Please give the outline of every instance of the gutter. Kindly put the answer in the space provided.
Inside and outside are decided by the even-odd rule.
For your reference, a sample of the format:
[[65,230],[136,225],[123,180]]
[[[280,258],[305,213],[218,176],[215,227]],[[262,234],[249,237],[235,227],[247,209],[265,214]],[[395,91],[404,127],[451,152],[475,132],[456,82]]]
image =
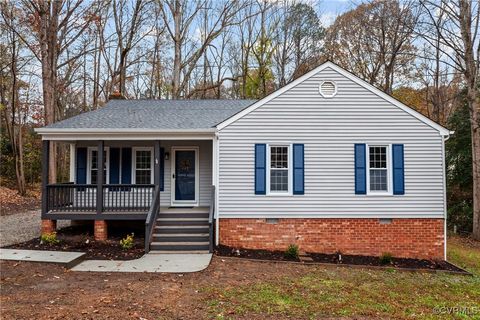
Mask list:
[[447,261],[447,206],[446,187],[447,189],[446,182],[446,172],[445,151],[445,142],[456,132],[454,131],[449,131],[447,135],[442,136],[443,139],[442,144],[442,152],[443,174],[443,180],[444,188],[443,192],[444,204],[444,260]]
[[216,128],[200,129],[152,129],[132,128],[114,129],[92,128],[52,128],[45,127],[41,128],[35,128],[34,131],[40,134],[68,134],[72,133],[79,134],[77,133],[93,134],[97,133],[102,134],[110,134],[133,133],[212,133],[216,132]]

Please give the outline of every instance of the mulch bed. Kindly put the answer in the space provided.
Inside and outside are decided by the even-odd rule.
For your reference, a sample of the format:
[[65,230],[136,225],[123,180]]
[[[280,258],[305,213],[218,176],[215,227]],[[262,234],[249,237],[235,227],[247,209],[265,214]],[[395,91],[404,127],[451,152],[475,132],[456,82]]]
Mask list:
[[[382,263],[380,257],[352,255],[341,255],[341,261],[338,254],[306,253],[315,263],[324,263],[340,265],[366,266],[379,267],[388,267],[406,269],[411,269],[439,271],[449,271],[465,273],[465,271],[445,261],[438,261],[421,259],[399,258],[392,258],[390,263]],[[262,260],[281,261],[295,261],[300,262],[300,259],[290,259],[285,256],[285,252],[281,251],[254,250],[252,249],[238,249],[226,246],[219,246],[215,252],[218,256],[233,257]]]
[[73,226],[61,229],[57,233],[57,239],[61,241],[57,244],[45,244],[40,243],[40,238],[35,238],[26,242],[21,243],[5,247],[15,249],[40,250],[65,251],[82,252],[86,253],[85,259],[112,260],[130,260],[139,258],[144,255],[144,239],[143,234],[137,236],[135,232],[134,240],[134,244],[133,248],[126,250],[120,246],[120,240],[132,232],[118,230],[113,234],[109,234],[108,241],[95,241],[92,233],[89,227],[83,226]]
[[281,251],[256,250],[250,249],[239,249],[223,245],[219,245],[215,250],[215,253],[219,256],[235,257],[239,257],[253,259],[265,260],[284,261],[295,261],[300,262],[300,259],[295,259],[289,258],[285,256],[285,252]]

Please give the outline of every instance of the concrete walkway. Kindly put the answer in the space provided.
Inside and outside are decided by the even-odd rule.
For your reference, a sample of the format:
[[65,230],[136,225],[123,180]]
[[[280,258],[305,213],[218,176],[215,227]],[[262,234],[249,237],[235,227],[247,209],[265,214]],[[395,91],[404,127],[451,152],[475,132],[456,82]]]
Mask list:
[[79,252],[50,251],[42,250],[32,250],[10,249],[5,249],[1,248],[0,251],[0,259],[5,260],[24,261],[31,262],[54,263],[63,265],[68,268],[72,267],[76,265],[82,260],[85,253]]
[[106,272],[132,272],[173,273],[186,273],[197,272],[206,269],[210,263],[212,256],[210,253],[200,254],[165,254],[149,253],[138,259],[125,261],[91,260],[87,260],[82,262],[73,268],[72,271]]
[[152,253],[147,254],[138,259],[124,261],[112,260],[83,260],[85,253],[79,252],[49,251],[39,250],[1,249],[0,250],[0,260],[8,260],[32,262],[53,263],[60,264],[75,271],[98,272],[130,272],[173,273],[186,273],[197,272],[206,269],[210,263],[212,256],[210,253],[193,253],[189,254],[185,253],[180,254]]

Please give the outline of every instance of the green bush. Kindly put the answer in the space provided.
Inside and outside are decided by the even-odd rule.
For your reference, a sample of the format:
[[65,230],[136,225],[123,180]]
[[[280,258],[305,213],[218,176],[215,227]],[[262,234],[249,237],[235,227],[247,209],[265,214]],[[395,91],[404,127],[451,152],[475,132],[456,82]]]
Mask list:
[[41,235],[40,239],[40,243],[43,244],[54,245],[59,243],[61,241],[57,239],[57,235],[56,232],[52,232],[50,233],[45,233]]
[[132,234],[128,235],[124,238],[120,240],[120,244],[122,248],[122,249],[127,250],[131,249],[134,245],[134,233],[130,233]]
[[391,253],[387,252],[381,255],[379,259],[380,259],[380,263],[383,265],[391,264],[393,260],[393,255]]
[[285,257],[288,259],[298,259],[299,257],[299,249],[297,245],[293,244],[290,244],[285,252]]

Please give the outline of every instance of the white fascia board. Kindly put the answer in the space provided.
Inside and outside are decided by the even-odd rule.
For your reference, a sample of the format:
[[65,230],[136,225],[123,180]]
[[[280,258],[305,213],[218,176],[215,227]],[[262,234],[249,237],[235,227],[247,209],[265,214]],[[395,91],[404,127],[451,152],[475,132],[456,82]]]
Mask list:
[[396,106],[438,131],[442,136],[446,136],[450,134],[449,130],[431,120],[425,116],[404,104],[370,84],[335,64],[329,61],[328,61],[299,78],[262,99],[226,120],[217,125],[217,129],[221,130],[227,126],[253,111],[290,89],[321,71],[327,68],[331,68],[380,97]]
[[70,129],[48,128],[38,128],[34,130],[42,136],[43,140],[73,141],[82,140],[166,140],[210,140],[214,138],[216,130],[216,128],[196,130],[198,129],[176,130],[163,130],[141,129]]
[[153,129],[131,128],[108,129],[104,128],[53,128],[44,127],[40,128],[35,128],[34,131],[40,134],[57,133],[205,133],[207,132],[212,133],[216,132],[216,128],[200,129]]

